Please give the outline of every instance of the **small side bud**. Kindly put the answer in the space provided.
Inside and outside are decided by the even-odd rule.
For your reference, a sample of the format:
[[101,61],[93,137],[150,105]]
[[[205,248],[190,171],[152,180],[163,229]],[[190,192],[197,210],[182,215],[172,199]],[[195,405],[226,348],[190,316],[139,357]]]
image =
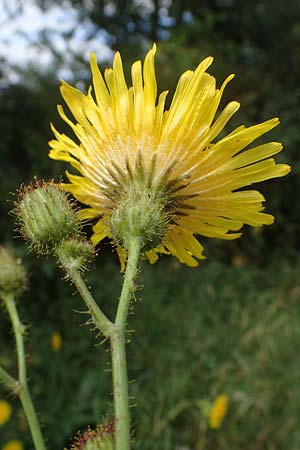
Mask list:
[[115,450],[114,437],[114,426],[112,422],[106,422],[103,424],[97,426],[95,430],[93,430],[90,428],[86,431],[83,434],[79,432],[75,438],[72,445],[70,450]]
[[16,297],[20,297],[21,294],[26,290],[27,286],[27,274],[23,266],[21,259],[17,256],[10,250],[4,247],[0,246],[0,298],[4,298],[7,294],[12,294]]
[[86,270],[88,263],[93,259],[94,253],[94,247],[86,240],[80,239],[82,240],[70,239],[72,240],[63,241],[57,248],[57,255],[61,264],[63,268],[70,272],[76,271],[77,272]]
[[52,253],[55,249],[63,240],[77,238],[80,236],[80,222],[76,215],[76,211],[73,205],[69,200],[67,194],[52,182],[40,182],[36,180],[34,185],[26,186],[21,188],[19,196],[19,202],[17,202],[15,211],[21,230],[23,236],[30,244],[35,251],[42,253]]

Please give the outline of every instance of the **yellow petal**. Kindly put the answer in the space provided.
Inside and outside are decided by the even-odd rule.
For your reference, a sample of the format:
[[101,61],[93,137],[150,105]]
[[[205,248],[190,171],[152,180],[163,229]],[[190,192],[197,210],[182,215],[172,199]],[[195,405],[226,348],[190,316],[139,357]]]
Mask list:
[[109,108],[111,104],[109,93],[107,89],[107,87],[100,71],[98,67],[96,58],[95,54],[91,51],[90,58],[91,70],[92,74],[94,89],[98,105],[102,105],[105,108]]

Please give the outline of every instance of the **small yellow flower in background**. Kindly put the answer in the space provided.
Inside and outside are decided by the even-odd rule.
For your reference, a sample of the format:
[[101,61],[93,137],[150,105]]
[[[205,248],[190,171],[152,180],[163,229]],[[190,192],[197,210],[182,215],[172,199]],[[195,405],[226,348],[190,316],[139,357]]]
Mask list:
[[14,440],[10,441],[2,447],[2,450],[24,450],[24,447],[21,441],[17,440]]
[[62,341],[61,334],[58,332],[53,332],[51,336],[51,348],[53,352],[59,352],[60,348],[61,350]]
[[12,409],[10,405],[10,404],[3,400],[0,400],[0,426],[4,425],[5,423],[9,421],[12,413]]
[[229,397],[225,394],[224,394],[217,396],[209,412],[209,427],[213,429],[217,429],[221,426],[222,422],[226,415],[228,410]]
[[[286,175],[291,170],[287,164],[277,164],[272,157],[283,149],[280,142],[271,142],[248,148],[255,140],[278,125],[280,119],[274,118],[250,127],[241,126],[218,140],[218,136],[241,105],[236,101],[231,101],[216,118],[216,114],[226,85],[235,76],[229,75],[218,90],[215,78],[206,72],[213,60],[212,56],[204,59],[194,71],[188,69],[180,78],[169,109],[165,110],[166,90],[158,96],[154,62],[155,44],[146,56],[143,66],[140,61],[136,61],[131,67],[132,87],[126,85],[120,53],[115,54],[113,68],[105,70],[103,77],[97,65],[95,54],[91,53],[91,66],[93,86],[86,95],[65,82],[61,85],[61,93],[75,120],[71,122],[60,105],[58,111],[63,120],[70,126],[76,137],[75,141],[52,127],[56,139],[50,142],[51,150],[49,156],[54,159],[67,161],[80,175],[67,174],[70,183],[63,186],[88,208],[79,211],[80,220],[98,218],[91,241],[96,244],[106,237],[110,238],[116,246],[122,263],[126,257],[126,240],[123,236],[124,211],[129,211],[132,207],[134,217],[144,221],[138,231],[153,227],[153,231],[145,237],[144,253],[153,264],[163,252],[173,255],[180,261],[190,266],[198,266],[198,259],[203,259],[203,248],[195,235],[232,240],[241,236],[241,229],[244,223],[255,227],[274,223],[274,217],[263,212],[264,197],[258,190],[244,188],[258,182]],[[127,224],[133,225],[130,217]],[[132,227],[132,236],[137,231]]]

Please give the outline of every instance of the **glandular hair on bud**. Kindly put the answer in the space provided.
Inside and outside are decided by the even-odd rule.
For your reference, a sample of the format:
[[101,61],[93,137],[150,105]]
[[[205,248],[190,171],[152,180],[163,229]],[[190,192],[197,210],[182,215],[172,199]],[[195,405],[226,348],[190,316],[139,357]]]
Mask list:
[[113,423],[109,421],[105,421],[103,424],[99,425],[93,431],[90,427],[89,429],[83,433],[78,433],[73,442],[71,446],[71,450],[115,450],[114,435],[114,427]]
[[44,253],[51,253],[63,240],[73,238],[79,238],[80,234],[80,222],[76,215],[76,211],[67,194],[57,185],[52,182],[42,182],[36,181],[34,185],[26,186],[21,188],[19,198],[15,211],[21,230],[23,236],[37,252]]
[[102,438],[96,437],[92,439],[86,442],[86,443],[82,448],[82,450],[115,450],[113,442],[111,438],[109,437],[104,437]]
[[142,245],[151,247],[157,245],[162,239],[165,234],[168,225],[169,217],[165,208],[165,200],[163,196],[154,191],[149,188],[142,186],[132,185],[126,192],[120,200],[111,217],[111,227],[114,240],[127,249],[129,245],[130,241],[133,237],[140,237]]
[[56,252],[59,260],[64,269],[68,270],[69,272],[76,271],[76,272],[85,270],[87,268],[87,264],[91,261],[94,255],[94,247],[87,241],[82,238],[79,240],[73,239],[64,241],[57,247]]
[[0,298],[4,298],[8,295],[14,295],[15,298],[19,297],[25,291],[27,287],[27,274],[25,269],[20,258],[14,254],[11,250],[5,247],[0,246]]

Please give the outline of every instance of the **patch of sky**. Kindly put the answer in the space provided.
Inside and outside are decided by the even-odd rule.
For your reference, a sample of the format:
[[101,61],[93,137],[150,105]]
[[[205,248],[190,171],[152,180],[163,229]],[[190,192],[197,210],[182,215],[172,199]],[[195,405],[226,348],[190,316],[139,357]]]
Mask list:
[[[45,70],[53,63],[54,57],[53,51],[62,56],[63,63],[59,68],[58,78],[70,74],[73,56],[79,55],[83,60],[88,61],[90,51],[94,51],[100,61],[112,60],[112,52],[109,46],[109,36],[105,31],[101,30],[96,31],[92,23],[86,19],[81,21],[78,12],[67,2],[62,2],[61,6],[52,6],[43,11],[34,0],[27,0],[20,9],[18,0],[12,0],[5,3],[4,7],[0,9],[0,58],[7,62],[7,68],[6,79],[12,82],[16,82],[20,72],[19,68],[37,67],[41,70]],[[18,68],[15,72],[13,67]]]

